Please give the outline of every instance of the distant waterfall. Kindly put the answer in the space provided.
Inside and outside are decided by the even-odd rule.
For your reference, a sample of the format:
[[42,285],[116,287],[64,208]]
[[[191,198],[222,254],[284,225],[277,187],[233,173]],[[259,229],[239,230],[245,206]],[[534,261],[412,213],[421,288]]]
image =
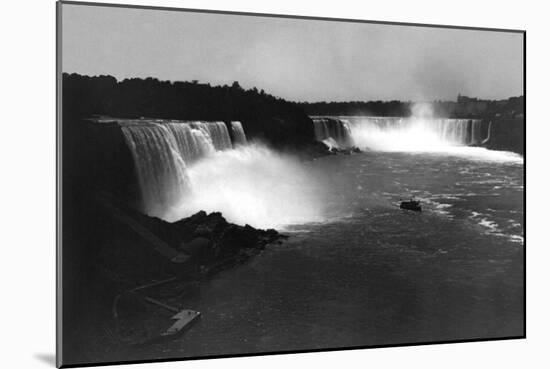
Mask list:
[[480,143],[485,144],[490,140],[491,131],[492,121],[490,121],[488,127],[487,131],[487,135],[485,139]]
[[471,132],[469,145],[477,145],[481,144],[483,140],[482,131],[482,121],[478,119],[473,119],[475,120],[471,120]]
[[[144,211],[150,215],[161,216],[170,208],[179,206],[179,202],[190,188],[187,165],[203,157],[207,157],[215,152],[232,148],[232,142],[226,125],[222,122],[188,122],[141,120],[139,121],[123,121],[119,122],[124,137],[133,157],[136,169],[144,207]],[[242,135],[246,141],[243,130]]]
[[468,126],[469,120],[465,119],[430,119],[422,122],[425,129],[429,130],[431,128],[435,126],[436,134],[443,140],[451,144],[462,145],[469,144],[469,135]]
[[353,146],[353,140],[351,132],[350,123],[344,119],[334,118],[313,118],[315,137],[316,141],[324,142],[330,149],[335,148],[347,148]]
[[239,145],[243,145],[247,143],[247,139],[242,125],[240,121],[232,121],[231,123],[231,127],[233,138],[234,144]]
[[484,136],[482,130],[481,120],[463,119],[400,117],[383,117],[352,116],[348,117],[313,117],[316,140],[325,142],[329,147],[332,139],[341,147],[355,145],[360,148],[387,151],[419,151],[437,149],[452,146],[478,145],[482,143]]

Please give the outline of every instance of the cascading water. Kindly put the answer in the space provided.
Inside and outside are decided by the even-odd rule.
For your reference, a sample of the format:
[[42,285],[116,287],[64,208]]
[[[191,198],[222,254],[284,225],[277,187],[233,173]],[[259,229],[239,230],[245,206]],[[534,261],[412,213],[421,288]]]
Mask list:
[[456,146],[477,145],[481,143],[483,139],[481,124],[481,120],[463,119],[425,118],[412,117],[408,118],[394,117],[366,117],[313,118],[316,139],[325,143],[330,147],[331,140],[335,141],[340,147],[348,147],[356,144],[360,149],[386,151],[431,151]]
[[300,224],[323,220],[323,209],[326,204],[326,198],[323,185],[319,179],[323,177],[314,169],[305,165],[295,158],[282,154],[256,143],[240,145],[235,149],[218,152],[188,167],[188,171],[192,190],[185,196],[181,207],[166,217],[175,220],[195,213],[200,210],[221,212],[229,221],[242,225],[247,224],[263,228],[280,228],[293,224]]
[[481,120],[477,119],[475,119],[471,121],[471,122],[470,145],[477,145],[481,144],[483,139],[482,135],[482,131]]
[[232,148],[232,144],[230,136],[226,126],[224,122],[193,122],[189,123],[192,128],[197,129],[203,132],[206,137],[211,140],[213,145],[216,150],[224,150]]
[[[149,214],[159,216],[163,213],[165,208],[179,199],[188,187],[189,180],[186,171],[186,164],[183,157],[184,151],[179,147],[184,147],[183,142],[178,142],[174,133],[174,128],[169,125],[153,123],[139,124],[129,123],[122,125],[122,131],[133,157],[139,183],[144,210]],[[183,131],[178,137],[180,141],[185,137]]]
[[119,122],[124,136],[134,159],[144,210],[148,214],[161,217],[172,209],[180,207],[182,198],[190,190],[187,166],[200,158],[208,156],[219,150],[224,150],[232,147],[231,141],[227,128],[223,122],[203,122],[143,121],[123,121]]
[[407,122],[415,129],[414,125],[421,126],[425,131],[429,131],[434,128],[436,129],[436,135],[445,142],[451,145],[464,145],[470,143],[469,138],[470,133],[469,128],[470,120],[464,119],[428,119],[416,120],[413,118]]
[[482,142],[482,144],[486,144],[490,139],[492,123],[492,121],[490,121],[488,127],[487,131],[487,135],[485,139]]
[[234,144],[237,145],[243,145],[247,144],[247,139],[241,122],[239,121],[232,121],[231,123],[231,127],[233,138]]
[[173,123],[167,123],[163,125],[169,128],[175,139],[177,144],[177,149],[186,162],[192,161],[212,153],[217,150],[207,128],[200,128],[201,124],[195,123],[191,124]]
[[353,139],[349,122],[343,119],[335,118],[318,118],[314,117],[313,119],[315,136],[316,140],[325,143],[330,149],[337,148],[348,148],[353,146]]
[[136,121],[118,121],[134,160],[143,202],[143,210],[146,214],[159,217],[168,221],[175,221],[203,210],[208,212],[221,211],[228,221],[243,225],[247,223],[257,227],[281,227],[288,224],[309,222],[319,220],[323,203],[318,184],[304,166],[294,158],[282,155],[258,144],[248,144],[241,122],[232,122],[233,143],[224,122],[191,122],[140,120]]

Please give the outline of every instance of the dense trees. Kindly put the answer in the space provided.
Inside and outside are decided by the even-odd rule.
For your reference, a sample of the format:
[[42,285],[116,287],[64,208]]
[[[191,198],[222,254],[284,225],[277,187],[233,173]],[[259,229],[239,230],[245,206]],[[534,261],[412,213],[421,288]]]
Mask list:
[[[524,96],[512,97],[505,100],[485,100],[463,96],[457,101],[434,101],[430,102],[431,113],[435,116],[441,117],[458,118],[490,118],[496,116],[504,116],[511,117],[524,113]],[[305,102],[298,104],[304,109],[308,115],[360,115],[383,116],[397,116],[404,117],[412,115],[414,113],[416,102],[392,100],[394,101],[359,101],[337,102],[319,102],[309,103]]]
[[383,116],[409,116],[411,113],[411,102],[393,101],[371,101],[327,102],[320,102],[308,103],[306,102],[298,104],[310,115],[330,115],[334,116],[343,115],[360,115]]
[[63,91],[63,106],[64,120],[89,117],[95,115],[103,115],[121,118],[136,118],[143,117],[165,119],[242,121],[247,135],[262,139],[277,147],[298,147],[312,142],[314,137],[312,121],[298,105],[270,95],[256,89],[244,90],[236,80],[231,86],[213,86],[196,81],[186,82],[178,82],[162,81],[152,78],[141,79],[135,78],[118,81],[113,76],[100,76],[92,77],[75,74],[64,74],[62,87]]

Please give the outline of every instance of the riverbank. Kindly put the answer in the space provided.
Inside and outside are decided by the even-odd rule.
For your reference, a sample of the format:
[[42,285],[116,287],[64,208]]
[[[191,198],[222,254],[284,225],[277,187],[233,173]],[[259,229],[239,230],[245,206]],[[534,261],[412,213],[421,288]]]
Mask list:
[[257,229],[247,225],[241,226],[227,222],[221,213],[215,212],[208,214],[202,211],[173,223],[142,214],[104,197],[97,198],[90,204],[87,222],[88,228],[96,232],[96,237],[81,236],[82,242],[65,242],[64,249],[71,248],[77,259],[70,260],[63,266],[73,288],[62,291],[67,296],[79,296],[72,304],[67,301],[63,334],[64,349],[67,354],[66,363],[75,364],[101,359],[105,361],[122,360],[125,352],[139,345],[154,344],[173,323],[174,310],[179,311],[186,308],[185,302],[188,297],[200,294],[201,286],[222,271],[246,262],[271,244],[279,244],[288,237],[272,229]]

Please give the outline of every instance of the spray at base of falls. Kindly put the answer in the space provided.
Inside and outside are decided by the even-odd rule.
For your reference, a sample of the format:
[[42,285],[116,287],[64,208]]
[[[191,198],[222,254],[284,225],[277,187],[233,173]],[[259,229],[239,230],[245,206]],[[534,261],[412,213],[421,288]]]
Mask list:
[[419,116],[407,117],[380,117],[362,116],[328,117],[312,117],[314,125],[316,140],[324,143],[329,150],[350,148],[354,146],[364,151],[369,151],[419,153],[428,153],[457,156],[466,158],[470,160],[479,160],[503,162],[511,161],[519,163],[523,161],[522,156],[511,152],[490,150],[478,146],[488,142],[491,135],[491,121],[487,127],[483,125],[480,119],[459,119],[437,118],[425,111],[419,111]]
[[350,117],[352,137],[360,148],[381,151],[445,151],[448,147],[459,146],[465,146],[482,141],[480,125],[480,120],[461,119],[425,118],[357,117]]
[[481,130],[481,120],[469,119],[419,118],[413,117],[409,118],[391,117],[313,117],[316,140],[334,146],[335,142],[339,148],[348,148],[354,145],[362,149],[368,149],[380,151],[409,151],[437,149],[442,147],[462,145],[473,145],[480,144],[484,139]]
[[200,210],[209,212],[220,211],[228,221],[243,225],[247,223],[255,227],[281,227],[288,224],[316,221],[320,218],[322,199],[317,194],[318,187],[308,174],[304,165],[294,158],[277,153],[259,144],[248,144],[245,133],[240,122],[231,122],[233,143],[225,123],[219,122],[131,121],[119,123],[134,160],[143,204],[142,211],[151,216],[156,216],[168,221],[175,221],[193,214]]
[[[233,142],[225,122],[195,122],[151,121],[140,120],[119,123],[134,160],[143,204],[142,212],[170,221],[175,221],[191,215],[200,210],[222,212],[228,221],[243,225],[247,223],[255,227],[282,227],[293,224],[323,221],[326,203],[320,178],[312,173],[312,169],[292,157],[280,154],[258,144],[248,142],[241,124],[232,123]],[[383,151],[434,152],[438,154],[461,156],[473,160],[510,161],[523,162],[521,156],[505,152],[465,146],[471,139],[468,121],[451,123],[447,120],[418,120],[394,118],[350,117],[342,127],[327,125],[329,134],[334,130],[340,142],[331,137],[325,139],[331,146],[352,142],[360,148]]]
[[279,154],[262,145],[250,144],[246,146],[240,146],[235,149],[216,153],[199,161],[187,169],[190,180],[190,191],[185,194],[178,208],[173,208],[166,216],[168,220],[174,220],[191,215],[199,210],[212,211],[220,211],[228,221],[242,225],[247,224],[261,228],[280,228],[290,224],[305,223],[321,220],[323,202],[319,185],[313,180],[302,163],[291,157]]

